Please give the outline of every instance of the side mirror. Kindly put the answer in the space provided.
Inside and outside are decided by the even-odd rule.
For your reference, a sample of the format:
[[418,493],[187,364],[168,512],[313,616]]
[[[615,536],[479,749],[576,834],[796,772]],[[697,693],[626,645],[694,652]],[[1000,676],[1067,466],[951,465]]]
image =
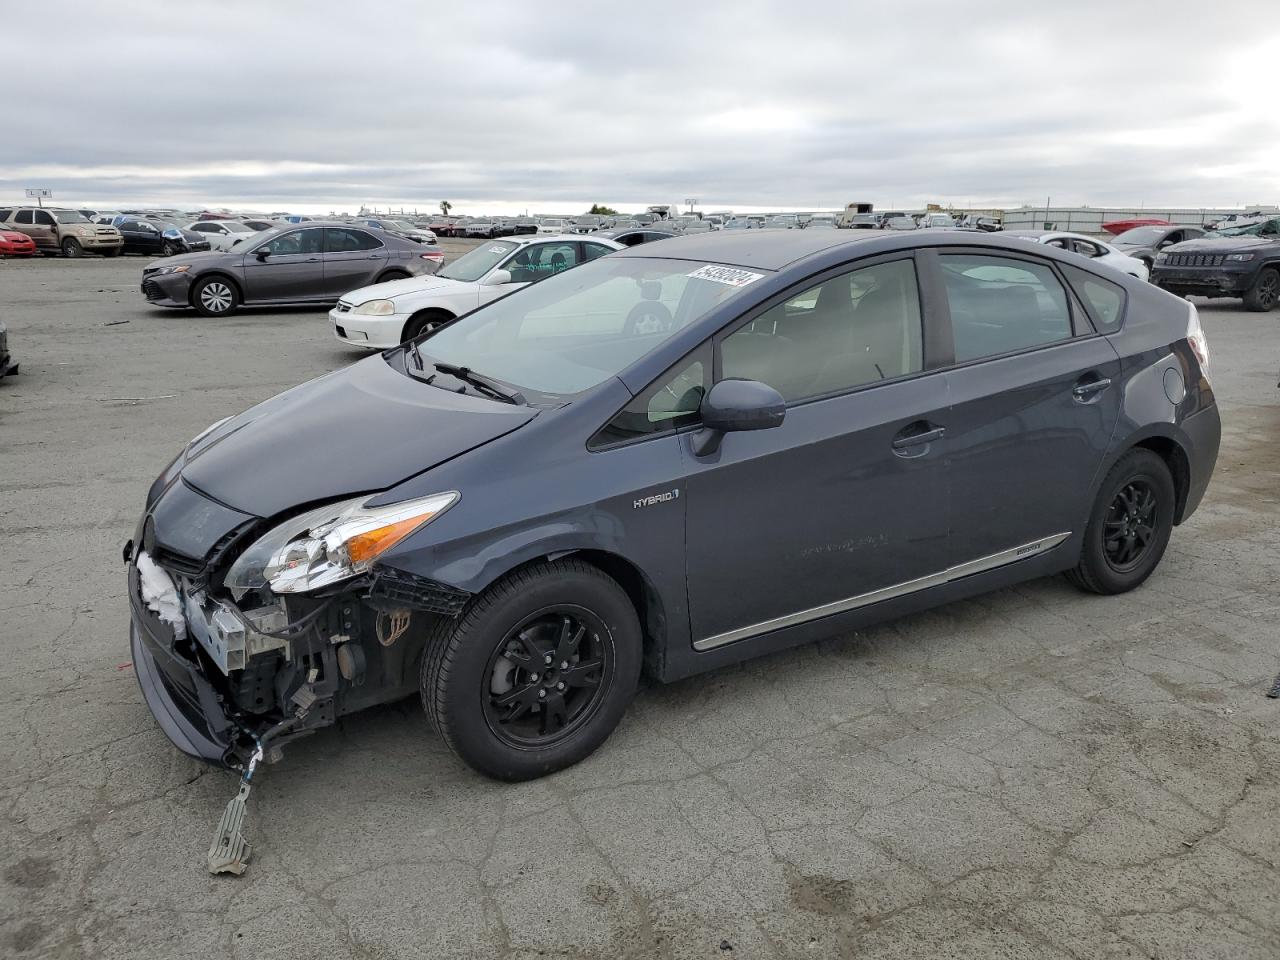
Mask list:
[[256,258],[260,261],[265,261],[270,255],[270,250],[264,246],[254,251]]
[[510,271],[506,269],[497,269],[488,274],[481,280],[481,284],[487,286],[508,284],[512,282],[512,275]]
[[785,401],[779,392],[767,384],[758,381],[728,379],[716,383],[701,402],[700,411],[703,427],[692,438],[693,453],[697,456],[708,456],[717,452],[725,433],[767,429],[779,426],[784,420],[786,409]]

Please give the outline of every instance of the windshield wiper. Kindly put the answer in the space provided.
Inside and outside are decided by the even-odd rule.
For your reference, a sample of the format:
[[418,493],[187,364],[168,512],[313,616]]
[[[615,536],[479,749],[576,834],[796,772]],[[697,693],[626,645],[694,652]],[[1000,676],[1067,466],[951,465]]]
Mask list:
[[508,403],[524,405],[527,401],[523,394],[499,381],[473,371],[469,367],[455,365],[443,362],[436,362],[432,365],[437,371],[459,379],[490,396]]

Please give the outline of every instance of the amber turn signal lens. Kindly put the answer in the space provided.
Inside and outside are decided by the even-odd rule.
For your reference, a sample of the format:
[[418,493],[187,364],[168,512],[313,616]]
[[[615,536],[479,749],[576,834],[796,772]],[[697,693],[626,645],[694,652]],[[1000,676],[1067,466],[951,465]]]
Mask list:
[[418,527],[434,516],[435,512],[430,512],[402,520],[352,537],[347,543],[348,555],[352,563],[360,563],[372,560],[411,533]]

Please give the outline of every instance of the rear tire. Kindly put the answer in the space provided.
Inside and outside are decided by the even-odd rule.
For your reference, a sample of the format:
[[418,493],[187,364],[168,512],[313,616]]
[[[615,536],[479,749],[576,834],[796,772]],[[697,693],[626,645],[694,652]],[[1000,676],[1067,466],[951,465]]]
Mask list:
[[539,777],[579,762],[598,748],[617,726],[635,692],[642,661],[641,631],[634,607],[618,583],[598,569],[580,561],[569,559],[531,566],[504,577],[473,599],[459,619],[442,621],[429,638],[424,652],[420,688],[425,710],[451,750],[476,771],[496,779],[518,781]]
[[406,271],[400,270],[389,270],[378,278],[377,283],[382,283],[409,278],[412,275]]
[[1253,285],[1243,298],[1243,304],[1246,309],[1252,312],[1265,312],[1274,308],[1280,299],[1280,273],[1274,268],[1269,267],[1261,270]]
[[191,292],[191,303],[198,313],[206,317],[224,317],[234,312],[240,301],[239,293],[232,282],[222,276],[214,276],[197,281]]
[[1150,450],[1138,448],[1129,452],[1113,466],[1101,486],[1087,525],[1079,564],[1067,574],[1069,580],[1082,590],[1107,595],[1128,592],[1145,581],[1160,562],[1171,535],[1176,504],[1176,490],[1169,468],[1159,456]]
[[112,258],[119,256],[122,251],[122,247],[115,247],[113,248],[109,248],[102,251],[103,257]]
[[69,258],[77,258],[81,257],[83,253],[83,249],[79,241],[72,237],[67,237],[62,240],[60,247],[63,256]]

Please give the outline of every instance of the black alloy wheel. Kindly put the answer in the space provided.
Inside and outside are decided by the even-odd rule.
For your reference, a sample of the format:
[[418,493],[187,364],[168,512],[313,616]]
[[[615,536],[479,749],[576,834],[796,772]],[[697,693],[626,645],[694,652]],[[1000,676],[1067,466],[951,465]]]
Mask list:
[[174,256],[178,253],[178,249],[173,243],[166,241],[162,247],[161,253],[162,257],[170,257]]
[[613,647],[602,640],[608,634],[604,623],[593,612],[574,605],[557,605],[534,613],[515,627],[500,641],[488,660],[487,679],[482,676],[485,717],[495,737],[516,748],[548,748],[564,741],[592,717],[607,691],[614,667]]
[[1158,519],[1158,503],[1156,494],[1149,482],[1139,478],[1128,483],[1117,493],[1110,506],[1103,527],[1103,546],[1105,558],[1115,571],[1122,573],[1129,572],[1141,563],[1152,543]]
[[1120,458],[1110,470],[1100,486],[1084,532],[1079,562],[1066,576],[1081,589],[1100,594],[1118,594],[1135,588],[1145,581],[1160,563],[1171,536],[1177,500],[1177,490],[1169,467],[1161,456],[1148,449],[1136,447]]
[[82,246],[78,240],[73,237],[66,237],[61,243],[61,251],[64,257],[71,258],[77,258],[81,256],[83,252]]
[[440,618],[426,638],[419,687],[425,710],[451,750],[479,773],[514,782],[539,777],[579,762],[600,746],[619,723],[637,687],[644,645],[635,606],[617,581],[601,570],[571,556],[557,561],[536,563],[509,573],[475,596],[458,618]]
[[1274,268],[1269,267],[1261,270],[1253,285],[1243,298],[1244,305],[1250,312],[1265,312],[1274,308],[1280,299],[1280,273]]

